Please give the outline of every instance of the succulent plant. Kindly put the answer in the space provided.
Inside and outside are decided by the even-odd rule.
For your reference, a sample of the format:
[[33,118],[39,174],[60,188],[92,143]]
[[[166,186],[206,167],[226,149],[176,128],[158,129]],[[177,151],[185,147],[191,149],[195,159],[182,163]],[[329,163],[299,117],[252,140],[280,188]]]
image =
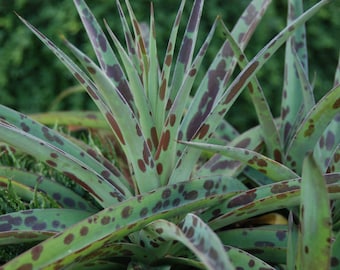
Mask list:
[[[125,1],[131,23],[130,26],[118,0],[117,5],[125,37],[126,49],[110,29],[108,21],[104,23],[115,49],[111,48],[110,41],[83,0],[74,0],[75,4],[97,57],[99,65],[65,39],[66,45],[82,65],[83,70],[51,41],[21,17],[21,19],[32,31],[66,66],[95,102],[100,112],[68,113],[53,113],[35,117],[46,124],[53,122],[91,128],[94,136],[100,138],[104,150],[117,155],[114,159],[89,146],[4,106],[0,106],[0,140],[32,156],[63,174],[90,195],[92,200],[50,178],[8,167],[1,167],[1,186],[5,188],[9,186],[25,200],[32,200],[34,194],[43,201],[51,202],[52,206],[19,211],[0,216],[0,245],[28,242],[34,246],[6,263],[0,269],[181,269],[273,269],[280,266],[289,269],[326,269],[340,267],[339,206],[340,188],[339,159],[340,63],[337,69],[334,86],[319,102],[314,101],[312,86],[308,78],[308,65],[304,23],[330,0],[322,0],[304,13],[301,0],[290,0],[287,26],[279,33],[249,62],[243,51],[270,3],[270,0],[252,0],[230,33],[218,16],[197,53],[195,49],[204,0],[195,0],[175,62],[174,58],[178,32],[185,1],[181,2],[169,39],[163,64],[158,64],[155,21],[151,4],[150,32],[147,36],[135,16],[129,1]],[[274,118],[255,74],[283,44],[286,44],[285,68],[281,116]],[[259,119],[259,125],[239,134],[224,118],[238,96],[247,88]],[[226,38],[202,79],[198,75],[217,26],[221,28]],[[237,64],[242,70],[232,79]],[[280,215],[281,208],[288,214]]]

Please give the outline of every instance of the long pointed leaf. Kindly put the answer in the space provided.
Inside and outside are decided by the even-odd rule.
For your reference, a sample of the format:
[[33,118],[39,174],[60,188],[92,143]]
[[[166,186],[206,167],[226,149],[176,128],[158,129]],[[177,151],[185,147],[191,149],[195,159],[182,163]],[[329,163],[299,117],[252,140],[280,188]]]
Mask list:
[[[16,269],[24,266],[40,268],[51,269],[55,266],[66,266],[75,262],[80,258],[88,255],[103,247],[106,243],[119,240],[132,233],[141,229],[150,222],[163,218],[169,218],[184,214],[188,212],[218,204],[222,201],[232,196],[236,192],[230,192],[226,193],[226,183],[216,185],[209,180],[195,181],[164,187],[150,193],[137,196],[125,201],[120,204],[109,207],[85,220],[78,223],[54,237],[47,240],[17,257],[0,268],[1,270]],[[39,250],[39,254],[32,259],[32,251]]]
[[16,148],[24,152],[34,156],[38,159],[44,162],[55,169],[63,173],[86,190],[101,204],[105,207],[107,205],[111,203],[118,202],[125,199],[124,195],[112,185],[110,185],[104,178],[85,163],[76,159],[76,158],[57,147],[45,141],[15,127],[2,120],[0,122],[0,136],[1,140],[9,144],[15,145]]
[[247,149],[228,146],[220,146],[209,144],[190,142],[183,142],[184,144],[201,149],[207,150],[224,155],[247,164],[247,165],[256,169],[263,173],[274,181],[279,181],[286,180],[298,177],[299,176],[287,167],[263,155],[251,150]]
[[[277,128],[272,114],[261,87],[256,77],[251,81],[248,86],[250,95],[252,99],[262,130],[264,141],[266,143],[268,156],[271,158],[275,158],[275,160],[280,161],[282,160],[282,148],[279,133]],[[231,47],[239,63],[241,69],[245,68],[248,63],[247,57],[242,51],[224,23],[223,27],[226,33]]]
[[[300,16],[285,28],[262,49],[249,63],[226,90],[219,100],[215,102],[214,106],[210,105],[211,108],[204,115],[197,109],[199,117],[195,118],[193,122],[188,127],[188,132],[183,131],[183,140],[207,140],[215,130],[218,124],[228,111],[242,91],[249,83],[253,79],[257,72],[271,57],[295,30],[297,28],[314,15],[319,9],[331,0],[324,0],[319,2]],[[191,150],[185,149],[178,161],[178,165],[171,177],[170,182],[178,178],[178,172],[182,173],[185,171],[178,168],[183,166],[188,167],[193,167],[193,163],[197,161],[200,153],[197,149]]]
[[302,161],[305,155],[309,152],[313,150],[317,142],[331,121],[340,111],[340,85],[339,85],[330,91],[312,108],[295,134],[287,150],[287,159],[289,163],[291,168],[297,171],[301,171],[302,165]]
[[301,195],[300,218],[302,222],[301,229],[301,240],[299,243],[299,253],[301,256],[300,265],[297,265],[297,269],[328,269],[330,261],[331,251],[332,224],[331,217],[330,202],[324,178],[317,163],[315,161],[312,154],[310,154],[304,159],[301,184]]
[[128,86],[127,81],[116,57],[106,37],[96,19],[93,15],[91,11],[83,0],[74,0],[75,5],[78,11],[80,17],[84,25],[89,37],[95,52],[100,65],[107,75],[107,76],[111,78],[113,83],[119,90],[133,111],[137,113],[133,99],[133,95],[130,90]]
[[[293,125],[297,118],[298,113],[303,105],[303,101],[302,94],[303,90],[298,75],[296,63],[296,57],[301,64],[304,72],[304,73],[308,75],[308,59],[306,43],[306,35],[305,26],[301,25],[287,41],[286,46],[285,65],[284,84],[282,93],[281,117],[282,121],[281,130],[281,136],[286,143],[290,136],[290,132]],[[290,23],[303,13],[303,0],[290,0],[288,3],[288,14],[287,23]]]

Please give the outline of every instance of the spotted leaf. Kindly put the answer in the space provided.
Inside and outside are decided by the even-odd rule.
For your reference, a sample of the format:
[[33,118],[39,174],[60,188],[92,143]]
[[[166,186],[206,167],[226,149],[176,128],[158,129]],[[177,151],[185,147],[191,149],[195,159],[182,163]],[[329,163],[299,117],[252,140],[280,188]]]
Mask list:
[[95,52],[99,63],[103,70],[112,81],[115,86],[119,90],[121,94],[130,106],[131,110],[137,113],[133,98],[133,94],[128,86],[127,80],[121,67],[106,37],[96,19],[93,15],[91,11],[83,0],[75,0],[74,2],[84,26],[87,32],[91,42],[93,48]]
[[195,147],[201,149],[213,151],[215,153],[219,153],[223,155],[227,156],[235,160],[240,161],[258,170],[263,173],[274,181],[279,181],[286,180],[298,177],[294,172],[287,167],[263,155],[251,150],[229,146],[220,146],[209,144],[190,142],[182,142],[188,146]]
[[330,91],[311,109],[306,117],[299,127],[294,136],[287,150],[287,160],[291,168],[296,170],[296,171],[300,172],[302,167],[302,161],[304,156],[315,148],[317,142],[333,118],[339,113],[340,109],[340,85],[336,86]]
[[146,230],[153,233],[155,239],[163,239],[166,241],[171,241],[175,240],[180,242],[189,248],[203,263],[207,269],[236,269],[233,265],[225,252],[222,244],[214,232],[203,222],[195,215],[191,214],[187,214],[182,223],[178,226],[165,220],[158,220],[149,224],[145,229]]
[[[222,204],[217,207],[213,207],[207,210],[199,216],[205,221],[210,221],[209,224],[213,229],[218,229],[223,227],[264,213],[289,207],[298,206],[299,204],[301,185],[301,178],[280,182],[255,188],[242,192],[227,200]],[[330,199],[335,199],[339,198],[340,194],[338,191],[340,180],[340,174],[326,174],[325,176]]]
[[[59,205],[64,208],[72,208],[86,211],[90,212],[94,212],[98,210],[97,208],[92,205],[88,200],[86,200],[76,193],[70,189],[60,184],[55,181],[41,175],[36,174],[21,170],[10,167],[0,166],[0,186],[6,188],[9,182],[14,185],[13,187],[16,193],[23,199],[29,201],[34,197],[34,188],[43,196],[47,196],[54,201]],[[23,194],[19,192],[16,189],[15,183],[18,183],[30,191]]]
[[[266,144],[268,157],[275,159],[278,161],[282,161],[282,152],[283,152],[280,138],[278,130],[276,126],[275,121],[271,112],[267,101],[258,80],[254,77],[250,82],[248,86],[250,95],[261,127],[265,144]],[[247,57],[239,46],[226,26],[222,23],[227,38],[235,56],[238,60],[239,65],[241,69],[245,68],[248,63]]]
[[[2,141],[16,146],[16,148],[26,153],[34,156],[38,159],[44,162],[55,169],[63,173],[90,193],[98,202],[104,206],[108,204],[120,201],[125,198],[121,191],[111,184],[100,174],[95,171],[87,164],[78,160],[70,154],[50,143],[13,126],[14,125],[8,123],[3,120],[0,120],[0,134]],[[48,136],[49,134],[46,126]]]
[[[204,107],[209,106],[210,110],[205,110],[204,117],[200,117],[195,120],[195,125],[190,125],[189,134],[184,130],[183,140],[207,140],[213,133],[220,121],[225,115],[242,91],[254,77],[259,69],[263,66],[295,30],[297,28],[303,24],[310,18],[323,6],[330,1],[327,0],[319,2],[308,10],[286,27],[263,48],[247,65],[230,85],[223,93],[219,99],[209,105],[204,101]],[[196,149],[192,150],[185,149],[179,159],[172,177],[177,177],[177,171],[182,173],[186,170],[178,168],[183,166],[190,167],[196,162],[200,152]],[[201,110],[195,110],[195,113],[199,111]],[[187,123],[184,118],[183,122]],[[187,117],[191,117],[189,113]],[[202,114],[200,111],[198,114]]]
[[[266,225],[268,226],[263,226],[251,228],[242,228],[226,230],[218,233],[217,234],[221,240],[224,245],[236,247],[240,249],[256,256],[266,262],[270,263],[272,262],[285,264],[286,260],[287,244],[287,225]],[[251,220],[249,220],[249,224],[252,224]]]
[[[92,214],[86,211],[71,209],[34,209],[30,210],[25,210],[2,215],[0,215],[0,242],[10,244],[4,240],[7,240],[1,237],[7,237],[7,234],[11,233],[11,239],[15,239],[16,238],[16,242],[16,243],[20,243],[20,235],[23,235],[23,232],[37,231],[52,232],[61,232],[67,228],[84,219],[90,216]],[[34,242],[34,239],[27,238],[22,240]],[[16,232],[18,233],[18,238],[14,237]],[[29,233],[26,234],[29,236]]]
[[[283,84],[281,111],[281,116],[282,122],[280,130],[281,136],[286,146],[288,144],[296,128],[314,103],[314,98],[308,77],[308,54],[306,42],[306,34],[305,25],[301,25],[287,41],[285,51],[284,85]],[[303,13],[303,1],[299,0],[297,1],[288,1],[288,16],[287,21],[291,22]]]
[[312,154],[309,154],[304,160],[302,173],[301,188],[300,220],[302,221],[301,230],[301,236],[299,239],[299,256],[296,267],[298,269],[308,269],[312,268],[327,269],[330,263],[330,257],[332,230],[332,225],[330,203],[324,178],[318,165],[313,158]]
[[223,183],[210,185],[210,180],[203,179],[190,182],[176,184],[171,186],[167,186],[146,194],[137,196],[123,202],[104,209],[103,211],[97,213],[67,229],[55,236],[38,245],[40,252],[38,256],[33,260],[31,255],[34,248],[22,254],[0,268],[1,270],[25,267],[40,267],[52,268],[55,266],[66,266],[76,262],[81,258],[95,252],[105,246],[108,242],[118,241],[134,232],[138,231],[154,220],[163,219],[170,219],[199,209],[219,204],[237,192],[233,191],[227,192],[227,183]]

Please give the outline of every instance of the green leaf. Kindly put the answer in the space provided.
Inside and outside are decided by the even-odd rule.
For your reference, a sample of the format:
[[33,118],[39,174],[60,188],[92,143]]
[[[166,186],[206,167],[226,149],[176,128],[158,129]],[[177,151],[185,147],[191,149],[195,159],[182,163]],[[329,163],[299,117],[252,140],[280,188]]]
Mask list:
[[75,126],[85,128],[105,129],[109,129],[109,126],[105,120],[101,113],[94,111],[51,111],[49,112],[41,113],[37,113],[29,115],[30,118],[45,125],[54,126],[54,125],[69,126]]
[[[300,185],[301,179],[299,178],[267,185],[241,192],[217,206],[212,207],[204,211],[200,216],[205,222],[209,221],[210,227],[215,230],[222,228],[229,225],[255,216],[284,208],[288,208],[299,205],[300,201]],[[325,176],[330,199],[340,199],[340,194],[338,188],[340,185],[340,174],[326,174]]]
[[297,259],[295,259],[299,256],[298,253],[298,248],[297,246],[299,234],[299,230],[298,225],[294,224],[293,213],[292,211],[289,212],[288,223],[288,227],[287,254],[287,260],[286,265],[287,263],[287,269],[294,269],[296,264]]
[[[266,262],[276,264],[285,264],[286,260],[287,244],[287,225],[269,225],[267,226],[263,226],[251,228],[247,228],[231,229],[223,231],[217,233],[223,244],[228,246],[232,246],[247,252],[252,253],[257,257],[261,259]],[[249,224],[253,224],[251,220],[249,220]],[[238,266],[236,262],[236,266]]]
[[[66,266],[75,262],[80,258],[89,255],[93,252],[100,249],[109,242],[120,240],[134,232],[138,231],[151,222],[160,219],[177,217],[196,210],[219,204],[224,200],[235,194],[231,189],[228,193],[227,183],[215,183],[208,179],[177,184],[161,188],[152,192],[137,196],[120,203],[107,208],[65,230],[56,236],[49,239],[28,251],[15,258],[11,261],[4,265],[2,270],[13,269],[25,266],[29,267],[46,268],[52,268],[57,265],[62,266]],[[32,250],[39,250],[36,260],[32,261]]]
[[[85,211],[73,209],[33,209],[31,210],[26,210],[5,214],[0,216],[0,245],[5,245],[24,242],[34,242],[41,239],[41,237],[46,238],[51,235],[45,232],[53,232],[55,233],[64,231],[65,229],[90,216],[92,213]],[[36,237],[40,237],[40,239],[36,239]]]
[[[48,141],[37,137],[8,123],[4,120],[0,120],[0,136],[2,141],[14,145],[19,150],[31,155],[44,162],[55,169],[61,172],[74,181],[87,191],[103,206],[118,202],[125,198],[120,189],[117,189],[114,184],[109,182],[100,174],[90,167],[90,163],[85,163],[77,159],[69,153],[52,144]],[[47,139],[48,139],[62,145],[63,141],[58,139],[62,136],[54,136],[50,133],[48,128],[44,126],[43,131]],[[81,155],[82,151],[78,153]]]
[[[297,28],[314,15],[321,7],[329,2],[329,0],[325,0],[319,2],[286,27],[263,48],[248,64],[240,73],[227,89],[223,93],[219,99],[215,100],[215,90],[211,93],[212,99],[210,103],[202,102],[202,105],[193,111],[194,115],[191,115],[190,109],[189,107],[188,113],[183,120],[183,127],[181,130],[183,134],[183,138],[178,139],[189,141],[193,139],[205,141],[212,135],[218,124],[228,111],[242,91],[254,77],[259,69],[265,64],[294,31]],[[197,149],[191,150],[186,149],[180,152],[181,156],[178,160],[178,164],[171,177],[170,182],[174,179],[178,179],[178,172],[183,173],[186,171],[180,167],[193,167],[193,165],[197,160],[200,153]],[[216,92],[220,92],[225,87],[220,81],[224,78],[219,78],[217,86],[222,89]],[[221,66],[222,68],[226,65],[223,59]]]
[[[250,95],[260,124],[263,137],[265,144],[266,144],[268,156],[273,159],[280,162],[282,159],[282,147],[280,138],[278,130],[276,126],[275,121],[271,112],[267,101],[258,80],[254,77],[250,82],[248,86]],[[244,69],[248,63],[247,57],[239,46],[237,42],[227,28],[223,22],[222,24],[224,30],[229,41],[231,47],[238,61],[240,68]]]
[[159,170],[161,181],[163,185],[167,183],[172,172],[176,159],[176,150],[178,144],[176,140],[179,135],[178,133],[182,118],[185,113],[187,100],[189,99],[190,92],[192,89],[193,84],[208,48],[216,28],[217,19],[213,25],[191,66],[187,70],[184,76],[182,84],[178,90],[176,97],[174,99],[167,116],[161,133],[160,140],[155,156],[156,161],[159,167],[163,164],[169,164],[166,166],[162,166],[162,170]]
[[[200,167],[196,173],[195,171],[195,176],[204,175],[211,175],[217,174],[226,175],[235,177],[242,172],[246,166],[246,164],[225,155],[218,154],[214,154],[211,158]],[[249,149],[249,150],[258,151],[263,143],[262,133],[259,126],[254,128],[250,129],[234,138],[231,142],[227,144],[228,146]]]
[[226,251],[229,256],[232,263],[236,268],[237,269],[268,270],[274,270],[277,269],[273,267],[261,260],[257,257],[252,255],[245,251],[241,249],[236,248],[232,246],[225,246]]
[[57,201],[52,198],[52,196],[47,195],[36,187],[38,187],[38,181],[32,186],[28,186],[21,183],[13,180],[13,178],[8,178],[0,175],[0,185],[1,189],[10,189],[23,201],[31,204],[34,208],[38,207],[49,208],[60,208],[61,206]]
[[87,32],[93,48],[96,54],[98,60],[103,70],[111,80],[116,87],[129,105],[132,111],[137,112],[133,98],[133,94],[128,86],[127,80],[121,67],[106,37],[96,19],[93,15],[91,11],[83,0],[78,0],[74,2],[80,17]]
[[195,215],[191,214],[187,214],[182,223],[178,226],[165,220],[158,220],[149,224],[144,230],[152,233],[155,239],[163,239],[166,241],[171,241],[175,240],[181,242],[191,250],[203,263],[207,269],[215,270],[220,269],[237,269],[233,266],[225,252],[222,244],[216,234],[201,220]]
[[0,174],[2,178],[0,182],[8,183],[10,179],[15,186],[15,181],[30,188],[32,194],[29,196],[33,196],[34,191],[32,190],[35,188],[45,196],[49,196],[50,198],[54,200],[60,205],[65,208],[73,208],[91,212],[99,211],[92,204],[91,206],[90,202],[74,192],[70,189],[60,184],[55,181],[41,175],[36,174],[17,169],[10,167],[6,167],[0,166]]
[[229,146],[222,146],[202,143],[190,142],[181,142],[187,145],[201,149],[207,150],[227,156],[235,160],[245,163],[249,166],[253,168],[258,170],[274,181],[279,181],[286,180],[299,177],[294,172],[287,167],[263,155],[251,150],[247,149]]
[[[145,192],[159,186],[159,180],[154,167],[154,162],[151,151],[152,145],[148,144],[147,141],[156,141],[154,140],[147,140],[147,136],[151,136],[151,126],[149,126],[147,135],[143,132],[143,126],[141,126],[142,121],[148,121],[149,125],[151,121],[144,119],[138,121],[137,117],[126,104],[126,101],[121,96],[109,79],[97,65],[90,59],[75,47],[67,42],[68,46],[79,60],[84,65],[87,70],[91,70],[91,76],[101,90],[109,110],[112,114],[112,118],[110,118],[110,123],[112,130],[116,132],[116,136],[126,155],[130,163],[133,168],[135,181],[140,192]],[[134,128],[132,129],[123,128],[127,125]],[[137,90],[141,88],[135,85]],[[138,75],[134,74],[137,78],[139,81]],[[144,180],[148,178],[148,182]]]
[[312,151],[315,147],[317,142],[329,124],[332,120],[340,111],[340,85],[339,85],[331,90],[310,110],[298,129],[295,133],[293,138],[287,150],[287,161],[290,167],[300,173],[302,166],[302,161],[304,157],[308,152]]
[[299,254],[301,256],[297,262],[297,269],[328,269],[330,265],[332,229],[332,223],[330,207],[330,200],[324,178],[318,165],[313,158],[312,154],[309,154],[304,160],[302,173],[301,186],[301,204],[300,209],[301,231],[301,237],[299,243]]
[[332,255],[330,259],[330,264],[331,268],[329,269],[335,270],[339,270],[340,268],[340,233],[338,232],[335,236],[334,242],[332,244]]
[[[309,107],[315,104],[311,104],[305,103],[303,99],[303,92],[305,92],[302,86],[300,76],[302,73],[306,75],[306,80],[308,83],[308,55],[306,41],[306,33],[305,26],[303,23],[287,40],[285,52],[285,64],[284,83],[282,95],[281,114],[282,123],[281,126],[281,136],[284,142],[287,144],[292,132],[294,132],[293,126],[298,124],[300,119],[305,115]],[[288,0],[288,14],[287,23],[291,23],[303,13],[303,0]],[[302,108],[304,112],[300,112]],[[301,70],[299,67],[301,64]]]
[[180,48],[175,66],[171,83],[171,87],[170,94],[167,101],[167,104],[172,104],[176,95],[180,88],[182,84],[184,76],[188,71],[191,65],[197,39],[198,31],[202,13],[204,2],[204,0],[195,0],[195,1],[192,7],[190,17],[188,21],[186,29],[184,34]]

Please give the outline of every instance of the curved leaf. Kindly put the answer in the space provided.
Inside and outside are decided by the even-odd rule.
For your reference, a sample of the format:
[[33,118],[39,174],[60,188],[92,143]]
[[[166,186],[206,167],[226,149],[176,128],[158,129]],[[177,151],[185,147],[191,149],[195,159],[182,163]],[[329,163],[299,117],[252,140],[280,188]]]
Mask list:
[[327,187],[323,176],[318,165],[313,158],[313,154],[309,154],[305,159],[303,165],[301,185],[301,202],[300,209],[301,231],[301,236],[299,242],[299,254],[297,262],[297,269],[325,269],[329,268],[331,252],[332,223],[330,205],[330,199],[327,193]]
[[318,140],[324,132],[331,121],[340,111],[340,85],[336,86],[330,91],[311,109],[301,125],[295,134],[287,150],[287,161],[290,167],[295,170],[299,172],[301,171],[303,159],[306,154],[314,149]]
[[274,181],[279,181],[286,180],[298,177],[299,176],[287,167],[263,155],[251,150],[242,148],[227,146],[223,146],[208,144],[192,142],[181,142],[187,145],[201,149],[207,150],[227,156],[235,160],[240,161],[257,170],[261,172]]
[[167,241],[171,241],[175,240],[180,242],[189,248],[207,268],[212,270],[225,269],[236,269],[231,262],[224,250],[224,248],[221,242],[215,233],[203,222],[195,215],[191,214],[187,214],[182,223],[178,226],[165,220],[158,220],[149,224],[143,229],[154,235],[155,240],[160,239]]
[[[228,187],[227,183],[214,183],[212,180],[208,179],[177,184],[161,188],[152,192],[137,196],[118,204],[113,205],[65,230],[61,233],[49,239],[28,251],[15,258],[2,267],[1,270],[14,269],[25,266],[30,267],[34,266],[38,268],[52,269],[55,265],[62,266],[66,266],[75,262],[80,258],[89,255],[93,252],[100,249],[109,242],[117,241],[134,232],[141,229],[154,220],[165,218],[171,218],[185,214],[192,211],[218,204],[235,194],[237,192],[228,191]],[[40,250],[33,262],[31,253],[36,250]]]

